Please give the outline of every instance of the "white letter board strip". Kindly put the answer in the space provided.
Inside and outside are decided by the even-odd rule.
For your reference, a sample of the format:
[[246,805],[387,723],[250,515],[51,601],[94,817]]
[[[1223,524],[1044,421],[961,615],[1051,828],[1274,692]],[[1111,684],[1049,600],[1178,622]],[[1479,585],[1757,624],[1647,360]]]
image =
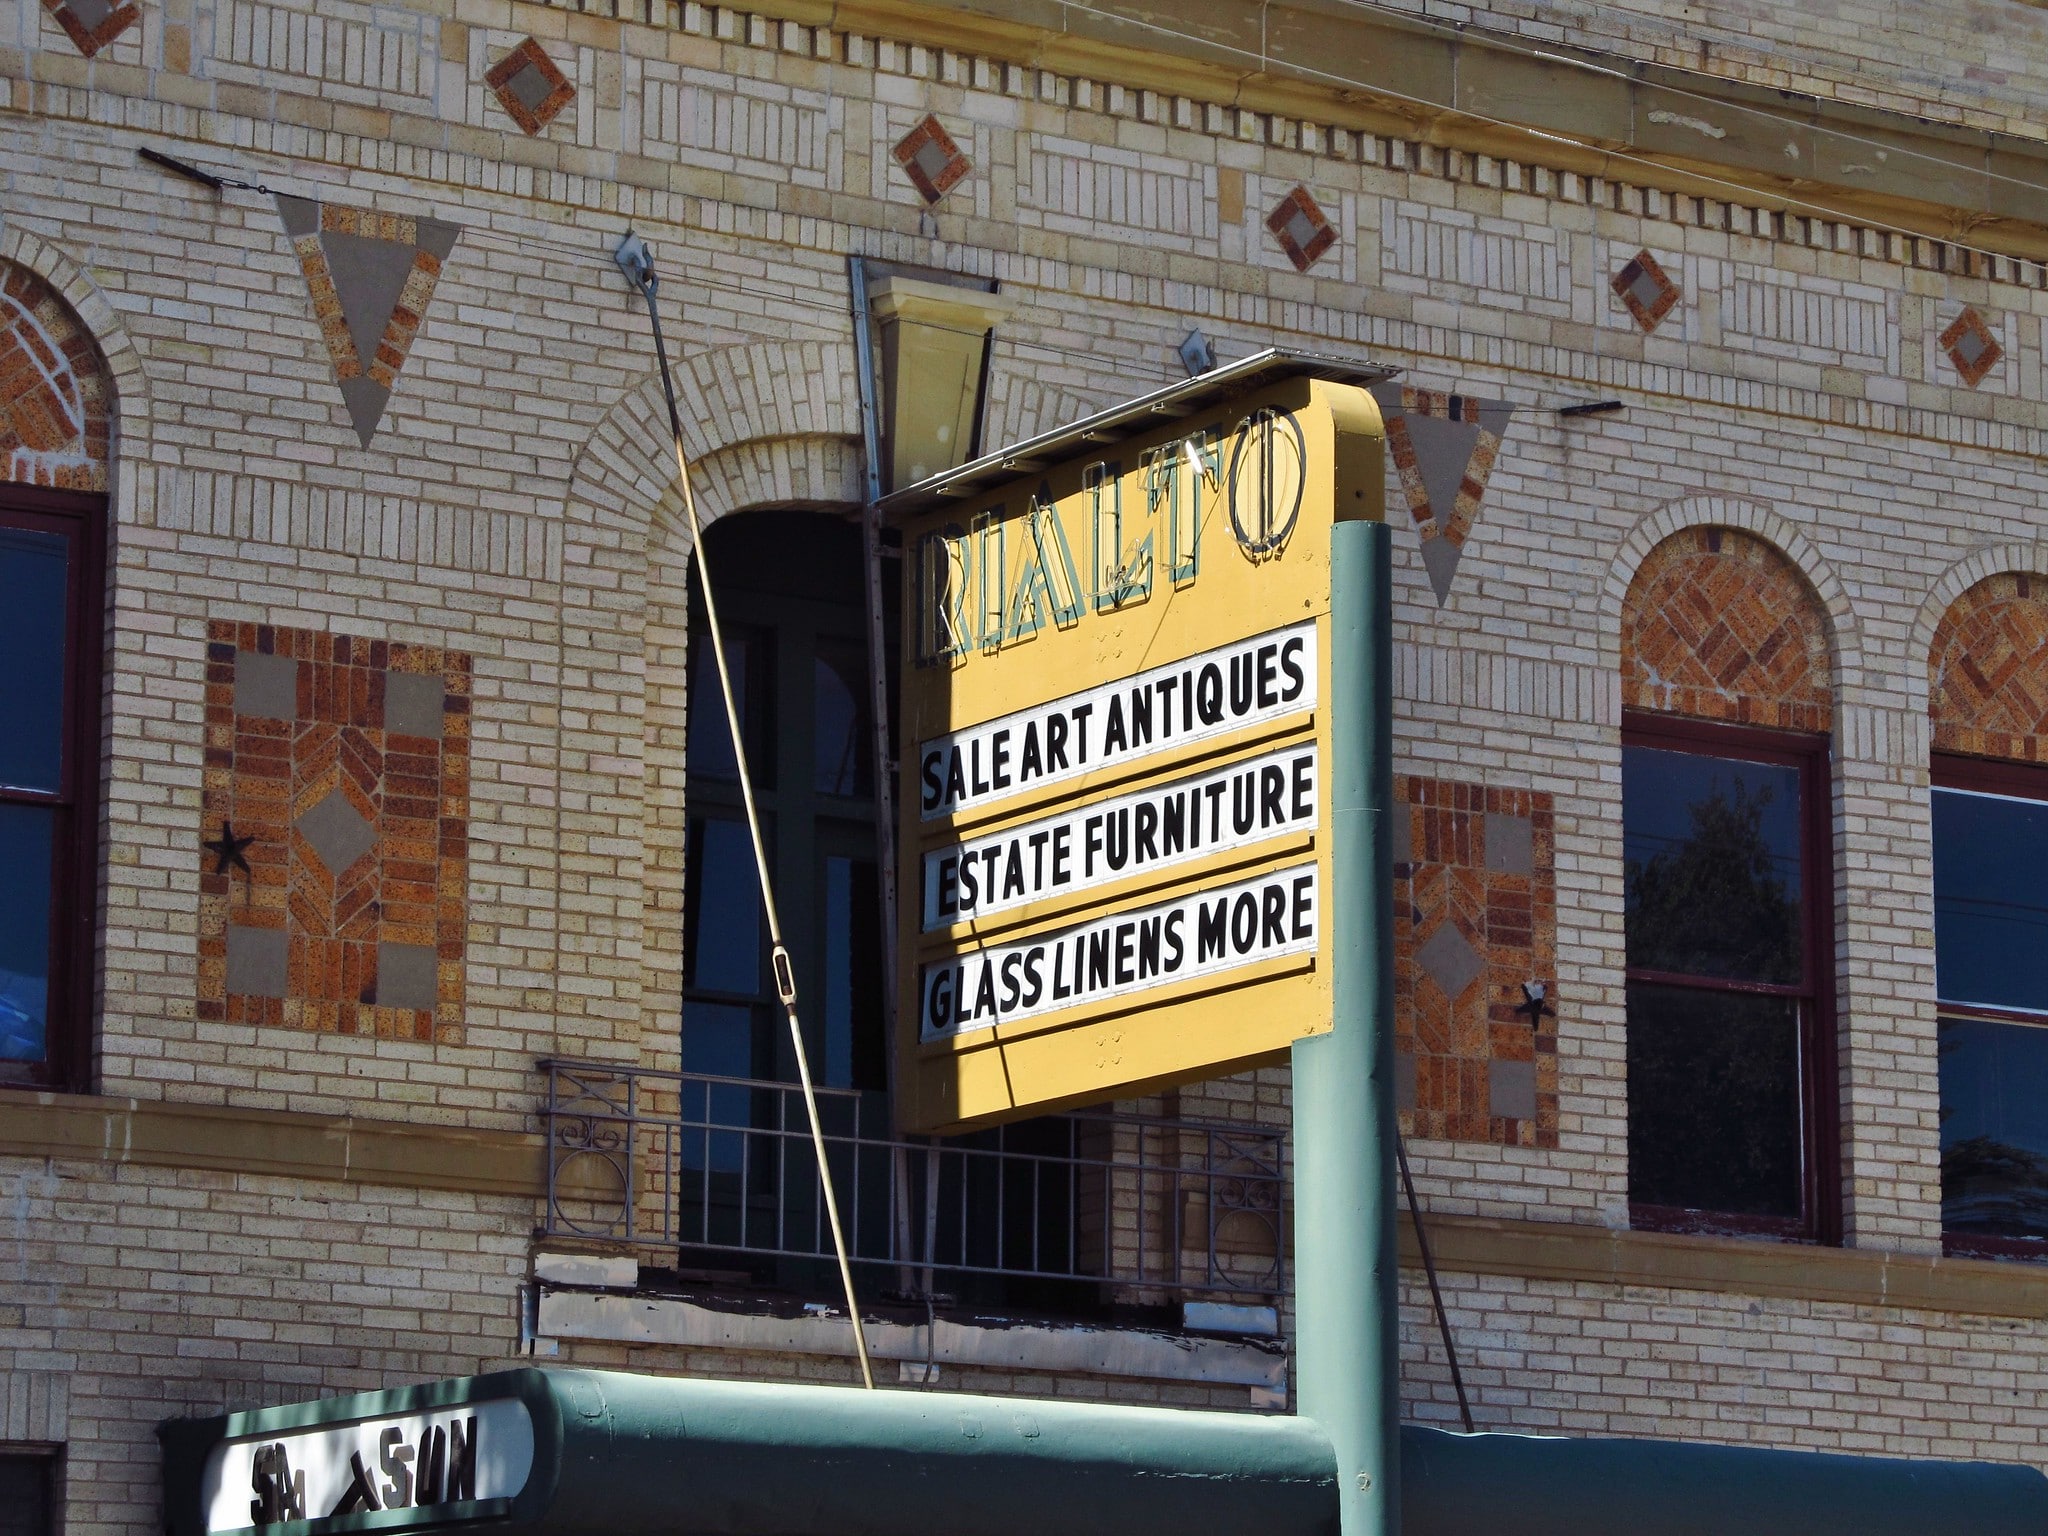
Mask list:
[[1078,893],[1130,876],[1170,868],[1212,854],[1234,850],[1289,833],[1315,830],[1318,819],[1317,747],[1307,742],[1109,799],[1055,812],[997,833],[926,853],[922,860],[922,926],[924,931],[1012,910],[1042,899]]
[[1268,872],[1250,879],[962,955],[923,968],[919,978],[921,1038],[930,1042],[1224,972],[1274,957],[1315,952],[1320,928],[1317,867],[1310,863]]
[[1310,620],[1225,646],[924,742],[920,749],[920,804],[924,820],[977,810],[1023,792],[1315,707],[1317,687],[1315,624]]

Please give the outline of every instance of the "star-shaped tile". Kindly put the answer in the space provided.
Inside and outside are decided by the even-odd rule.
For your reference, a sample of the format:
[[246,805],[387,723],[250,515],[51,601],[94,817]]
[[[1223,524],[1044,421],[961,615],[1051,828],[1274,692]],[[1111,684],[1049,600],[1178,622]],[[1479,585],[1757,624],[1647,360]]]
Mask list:
[[247,849],[259,840],[253,835],[238,837],[233,833],[231,821],[223,820],[220,838],[204,843],[202,847],[216,855],[215,875],[224,874],[237,867],[246,875],[253,873],[245,855]]

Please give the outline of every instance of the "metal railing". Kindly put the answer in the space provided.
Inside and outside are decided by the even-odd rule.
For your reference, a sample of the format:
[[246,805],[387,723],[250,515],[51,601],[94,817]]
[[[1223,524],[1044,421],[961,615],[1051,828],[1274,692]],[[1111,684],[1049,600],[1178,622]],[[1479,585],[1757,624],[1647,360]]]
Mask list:
[[[890,1135],[883,1095],[829,1087],[817,1091],[828,1157],[854,1263],[898,1268],[895,1288],[927,1294],[956,1291],[975,1277],[1090,1285],[1120,1301],[1160,1303],[1190,1297],[1277,1303],[1286,1290],[1285,1132],[1231,1123],[1080,1113],[1049,1117],[955,1138],[903,1141]],[[567,1060],[546,1060],[542,1113],[548,1149],[544,1237],[616,1242],[662,1252],[687,1272],[795,1286],[832,1250],[800,1089],[793,1084]]]

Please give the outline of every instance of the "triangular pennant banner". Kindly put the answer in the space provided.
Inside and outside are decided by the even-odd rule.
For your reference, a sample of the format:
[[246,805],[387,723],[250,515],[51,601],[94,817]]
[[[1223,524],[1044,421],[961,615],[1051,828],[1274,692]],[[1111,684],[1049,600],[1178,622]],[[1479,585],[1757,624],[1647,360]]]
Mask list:
[[1403,493],[1422,540],[1422,555],[1439,607],[1445,602],[1514,409],[1512,404],[1386,383],[1372,389],[1386,424],[1388,441]]
[[335,206],[279,194],[275,201],[309,286],[316,321],[320,325],[350,418],[365,448],[371,441],[460,228],[452,223]]

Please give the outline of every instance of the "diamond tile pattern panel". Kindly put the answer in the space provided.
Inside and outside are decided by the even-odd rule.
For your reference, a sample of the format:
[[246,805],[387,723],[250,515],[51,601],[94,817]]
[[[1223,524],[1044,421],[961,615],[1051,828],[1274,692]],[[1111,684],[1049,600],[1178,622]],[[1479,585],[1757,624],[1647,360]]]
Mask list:
[[[470,659],[435,648],[219,621],[209,626],[202,840],[230,821],[240,836],[253,836],[247,873],[214,874],[211,854],[201,864],[199,1016],[206,1020],[460,1043],[464,1014]],[[238,687],[238,679],[268,682],[289,673],[297,687]]]
[[1783,554],[1757,537],[1733,528],[1700,528],[1681,531],[1655,548],[1638,569],[1625,600],[1621,625],[1623,706],[1725,722],[1818,733],[1831,728],[1832,685],[1826,617],[1817,596]]
[[1305,272],[1337,242],[1337,232],[1306,187],[1297,185],[1269,214],[1266,224],[1298,272]]
[[486,86],[526,135],[539,135],[576,95],[574,87],[536,39],[528,37],[490,68],[485,77]]
[[1973,308],[1966,308],[1939,337],[1939,344],[1965,383],[1974,389],[1995,368],[2004,356],[2004,350],[1980,314]]
[[1519,1008],[1524,982],[1541,981],[1555,1000],[1556,899],[1553,802],[1549,795],[1410,777],[1397,780],[1395,893],[1396,1041],[1404,1125],[1414,1136],[1554,1148],[1558,1135],[1556,1021],[1550,1012],[1534,1027]]
[[1644,333],[1652,333],[1681,298],[1681,289],[1664,271],[1653,255],[1648,250],[1641,250],[1619,270],[1611,281],[1611,287]]
[[1975,584],[1951,605],[1939,624],[1930,651],[1930,712],[1935,750],[2040,763],[2048,762],[2048,583],[2038,577],[2009,572]]
[[936,203],[969,172],[972,164],[934,114],[928,115],[895,146],[893,153],[896,162],[927,203]]
[[114,0],[43,0],[44,7],[83,56],[91,58],[114,41],[140,18],[140,7],[133,3],[118,3]]

